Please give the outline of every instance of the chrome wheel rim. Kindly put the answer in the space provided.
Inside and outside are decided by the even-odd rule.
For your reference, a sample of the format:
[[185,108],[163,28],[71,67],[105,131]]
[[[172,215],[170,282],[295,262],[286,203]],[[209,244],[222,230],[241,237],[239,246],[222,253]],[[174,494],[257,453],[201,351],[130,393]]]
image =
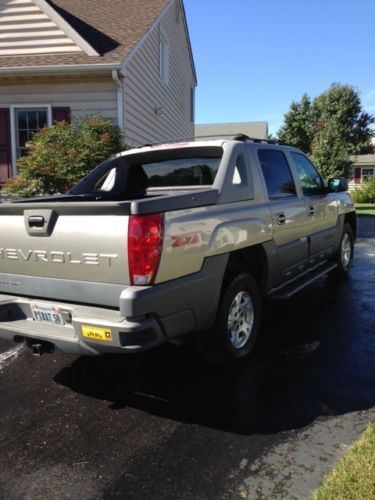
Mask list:
[[254,306],[250,294],[246,291],[240,291],[235,297],[229,309],[228,322],[228,330],[230,342],[233,348],[240,349],[245,345],[251,336],[254,322]]
[[348,233],[345,233],[342,240],[341,247],[341,261],[344,268],[346,269],[349,265],[351,261],[352,250],[351,241],[350,237]]

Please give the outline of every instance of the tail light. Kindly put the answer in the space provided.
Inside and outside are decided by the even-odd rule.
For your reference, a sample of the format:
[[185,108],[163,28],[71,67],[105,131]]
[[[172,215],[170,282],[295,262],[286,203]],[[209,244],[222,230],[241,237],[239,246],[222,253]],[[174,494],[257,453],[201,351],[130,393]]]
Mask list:
[[131,285],[148,285],[153,284],[159,266],[163,240],[163,214],[153,214],[151,215],[134,215],[129,217],[128,236],[128,259]]

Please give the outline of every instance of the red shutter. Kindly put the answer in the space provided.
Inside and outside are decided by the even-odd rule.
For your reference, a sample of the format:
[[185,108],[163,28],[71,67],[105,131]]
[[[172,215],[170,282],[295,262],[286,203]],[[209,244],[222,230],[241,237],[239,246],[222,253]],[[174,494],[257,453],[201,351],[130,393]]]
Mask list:
[[64,122],[70,123],[71,119],[70,114],[70,108],[68,107],[53,107],[52,110],[52,120],[53,122],[58,121],[56,122],[61,122],[66,121]]
[[357,167],[354,170],[354,180],[355,184],[360,184],[361,182],[361,168]]
[[12,172],[11,159],[11,149],[10,126],[10,110],[6,108],[1,108],[0,111],[0,186],[4,184],[11,176]]

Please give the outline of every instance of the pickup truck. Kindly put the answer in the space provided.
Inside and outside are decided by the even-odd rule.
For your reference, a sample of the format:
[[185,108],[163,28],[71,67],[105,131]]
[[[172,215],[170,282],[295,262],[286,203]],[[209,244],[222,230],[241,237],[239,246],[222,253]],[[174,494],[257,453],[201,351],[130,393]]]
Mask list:
[[344,179],[332,179],[326,184],[307,156],[297,149],[269,141],[262,141],[239,135],[234,138],[159,144],[128,150],[105,161],[66,194],[18,200],[0,204],[0,337],[26,343],[37,354],[58,348],[67,353],[86,355],[138,352],[168,342],[179,343],[189,334],[194,334],[199,350],[206,359],[221,365],[232,364],[251,353],[259,332],[263,298],[286,299],[328,272],[339,277],[347,275],[352,264],[357,225],[355,210]]

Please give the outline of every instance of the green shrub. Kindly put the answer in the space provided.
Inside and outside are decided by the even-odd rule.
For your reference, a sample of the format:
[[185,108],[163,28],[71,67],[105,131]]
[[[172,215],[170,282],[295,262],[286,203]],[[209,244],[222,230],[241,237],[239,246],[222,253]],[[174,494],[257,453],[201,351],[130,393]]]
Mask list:
[[127,148],[123,140],[121,130],[115,126],[111,120],[104,119],[96,115],[82,119],[71,124],[64,122],[56,123],[51,127],[40,130],[29,143],[29,155],[18,159],[18,175],[14,179],[10,179],[3,190],[7,194],[22,196],[34,196],[48,194],[64,193],[74,185],[91,170],[106,158]]
[[362,186],[354,191],[352,194],[353,201],[356,203],[375,203],[375,178],[370,178],[365,180]]

